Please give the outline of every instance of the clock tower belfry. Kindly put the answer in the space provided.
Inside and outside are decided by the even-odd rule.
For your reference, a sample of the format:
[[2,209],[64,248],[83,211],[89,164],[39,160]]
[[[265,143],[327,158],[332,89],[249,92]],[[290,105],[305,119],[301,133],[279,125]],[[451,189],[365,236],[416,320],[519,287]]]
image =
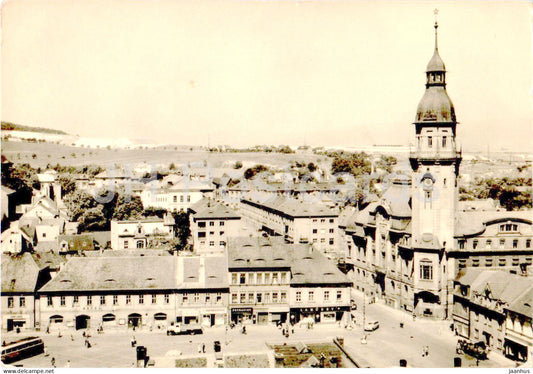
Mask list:
[[[418,106],[415,120],[416,144],[410,155],[410,164],[413,171],[412,178],[412,221],[411,244],[414,254],[414,275],[415,291],[424,294],[424,298],[431,306],[436,314],[445,313],[445,304],[448,297],[446,290],[447,286],[446,252],[453,248],[455,214],[457,197],[457,180],[462,153],[457,149],[456,138],[456,129],[457,123],[453,104],[446,91],[446,72],[444,63],[439,54],[437,37],[438,25],[437,20],[434,25],[435,31],[435,44],[434,53],[426,68],[426,89]],[[429,293],[436,297],[431,300],[427,300],[432,298]],[[424,311],[428,310],[425,304]]]

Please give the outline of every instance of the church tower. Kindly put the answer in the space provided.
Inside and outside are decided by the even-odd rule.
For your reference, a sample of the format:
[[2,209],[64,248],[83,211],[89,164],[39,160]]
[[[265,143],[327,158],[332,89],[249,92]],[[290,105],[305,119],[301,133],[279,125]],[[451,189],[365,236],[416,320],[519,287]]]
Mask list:
[[456,127],[457,123],[453,104],[446,91],[446,72],[444,63],[439,54],[438,47],[438,24],[436,20],[435,27],[435,44],[434,53],[426,68],[426,89],[418,107],[415,120],[416,144],[410,155],[410,163],[413,171],[412,178],[412,220],[411,245],[414,256],[414,278],[415,294],[419,292],[419,300],[415,299],[415,305],[420,302],[418,309],[420,313],[444,316],[449,302],[447,290],[448,279],[446,265],[447,261],[446,251],[453,248],[454,228],[454,221],[457,197],[457,180],[461,156],[456,144]]

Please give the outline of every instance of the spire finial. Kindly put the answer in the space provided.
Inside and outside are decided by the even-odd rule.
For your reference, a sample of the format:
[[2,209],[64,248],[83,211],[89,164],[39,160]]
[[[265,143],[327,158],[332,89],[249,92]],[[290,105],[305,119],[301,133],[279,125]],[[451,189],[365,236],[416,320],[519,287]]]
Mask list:
[[437,34],[438,24],[438,16],[439,10],[436,8],[435,10],[434,8],[435,22],[434,26],[435,30],[435,50],[438,50]]

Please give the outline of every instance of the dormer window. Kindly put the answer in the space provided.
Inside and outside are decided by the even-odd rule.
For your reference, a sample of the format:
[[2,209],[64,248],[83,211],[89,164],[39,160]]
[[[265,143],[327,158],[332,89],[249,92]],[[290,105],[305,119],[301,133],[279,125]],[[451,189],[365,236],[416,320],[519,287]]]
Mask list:
[[432,138],[430,135],[428,138],[428,147],[431,148],[432,148]]

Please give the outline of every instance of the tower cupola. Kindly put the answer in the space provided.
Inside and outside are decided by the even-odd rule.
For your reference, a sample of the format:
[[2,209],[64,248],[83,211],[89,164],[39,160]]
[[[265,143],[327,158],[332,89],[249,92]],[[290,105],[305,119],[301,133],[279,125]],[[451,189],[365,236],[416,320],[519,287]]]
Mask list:
[[427,66],[426,73],[426,91],[418,106],[415,123],[446,123],[455,124],[456,120],[454,106],[446,91],[446,74],[445,65],[438,51],[438,23],[435,21],[435,44],[434,53]]

